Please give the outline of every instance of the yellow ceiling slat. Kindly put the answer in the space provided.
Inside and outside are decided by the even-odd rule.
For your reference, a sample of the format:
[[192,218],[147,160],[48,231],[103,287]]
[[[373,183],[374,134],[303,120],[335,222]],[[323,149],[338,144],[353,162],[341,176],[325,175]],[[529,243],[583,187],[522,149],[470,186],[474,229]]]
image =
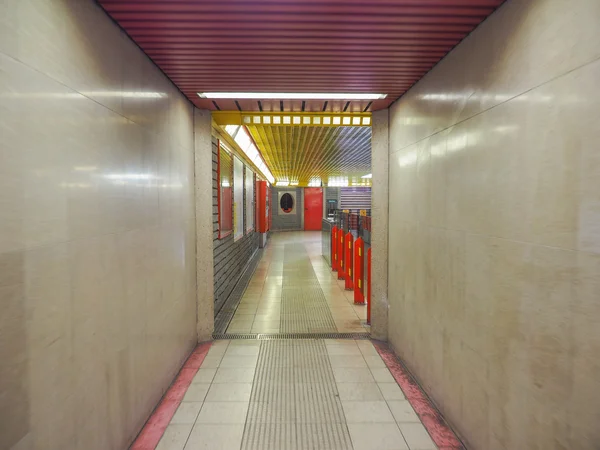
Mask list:
[[263,155],[274,176],[278,180],[297,181],[301,185],[307,185],[311,179],[320,178],[325,184],[330,177],[346,177],[350,180],[357,180],[362,183],[369,183],[359,177],[371,172],[371,127],[340,127],[267,125],[261,124],[251,124],[246,126]]

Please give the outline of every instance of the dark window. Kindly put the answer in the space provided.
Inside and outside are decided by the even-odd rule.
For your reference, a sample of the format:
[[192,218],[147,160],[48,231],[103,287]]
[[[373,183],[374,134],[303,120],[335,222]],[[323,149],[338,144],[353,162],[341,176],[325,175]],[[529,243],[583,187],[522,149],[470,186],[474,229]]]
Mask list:
[[281,197],[280,202],[280,206],[282,210],[286,213],[289,213],[293,211],[294,205],[294,200],[291,194],[289,193],[284,193]]

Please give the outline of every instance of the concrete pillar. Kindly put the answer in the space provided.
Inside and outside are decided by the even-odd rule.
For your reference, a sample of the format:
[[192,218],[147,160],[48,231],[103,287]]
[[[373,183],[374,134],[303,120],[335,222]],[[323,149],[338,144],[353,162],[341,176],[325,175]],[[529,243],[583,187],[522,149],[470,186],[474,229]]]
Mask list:
[[196,288],[197,308],[197,332],[198,342],[211,340],[214,329],[213,242],[213,190],[212,143],[211,136],[212,132],[211,115],[210,111],[196,109],[194,117],[195,151],[195,201],[196,223],[196,278],[197,284]]
[[388,228],[389,224],[388,217],[389,193],[388,184],[389,140],[388,130],[389,122],[389,109],[373,112],[372,121],[372,230],[372,278],[371,283],[372,295],[371,318],[371,336],[375,339],[386,341],[388,336]]

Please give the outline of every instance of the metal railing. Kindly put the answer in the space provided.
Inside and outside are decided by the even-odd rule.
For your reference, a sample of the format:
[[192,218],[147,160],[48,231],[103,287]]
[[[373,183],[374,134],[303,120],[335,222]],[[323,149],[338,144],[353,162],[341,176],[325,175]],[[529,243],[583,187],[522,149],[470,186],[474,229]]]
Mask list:
[[356,304],[367,304],[367,316],[370,324],[370,265],[372,220],[370,214],[371,210],[357,211],[335,210],[332,216],[323,220],[322,229],[322,255],[334,271],[338,273],[338,279],[345,279],[345,289],[354,291],[354,300]]
[[345,233],[350,232],[354,235],[355,238],[361,237],[365,242],[370,245],[371,239],[371,210],[363,210],[362,212],[357,210],[335,210],[333,217],[332,226],[335,226],[339,229],[343,229]]

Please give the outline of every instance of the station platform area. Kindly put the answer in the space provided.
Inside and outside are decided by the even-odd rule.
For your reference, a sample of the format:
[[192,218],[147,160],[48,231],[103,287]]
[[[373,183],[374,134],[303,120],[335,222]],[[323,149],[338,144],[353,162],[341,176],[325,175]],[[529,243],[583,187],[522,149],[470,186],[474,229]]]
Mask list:
[[369,327],[366,323],[366,305],[355,305],[352,291],[345,291],[343,281],[339,281],[321,254],[321,232],[282,232],[274,233],[231,321],[226,333],[368,333]]

